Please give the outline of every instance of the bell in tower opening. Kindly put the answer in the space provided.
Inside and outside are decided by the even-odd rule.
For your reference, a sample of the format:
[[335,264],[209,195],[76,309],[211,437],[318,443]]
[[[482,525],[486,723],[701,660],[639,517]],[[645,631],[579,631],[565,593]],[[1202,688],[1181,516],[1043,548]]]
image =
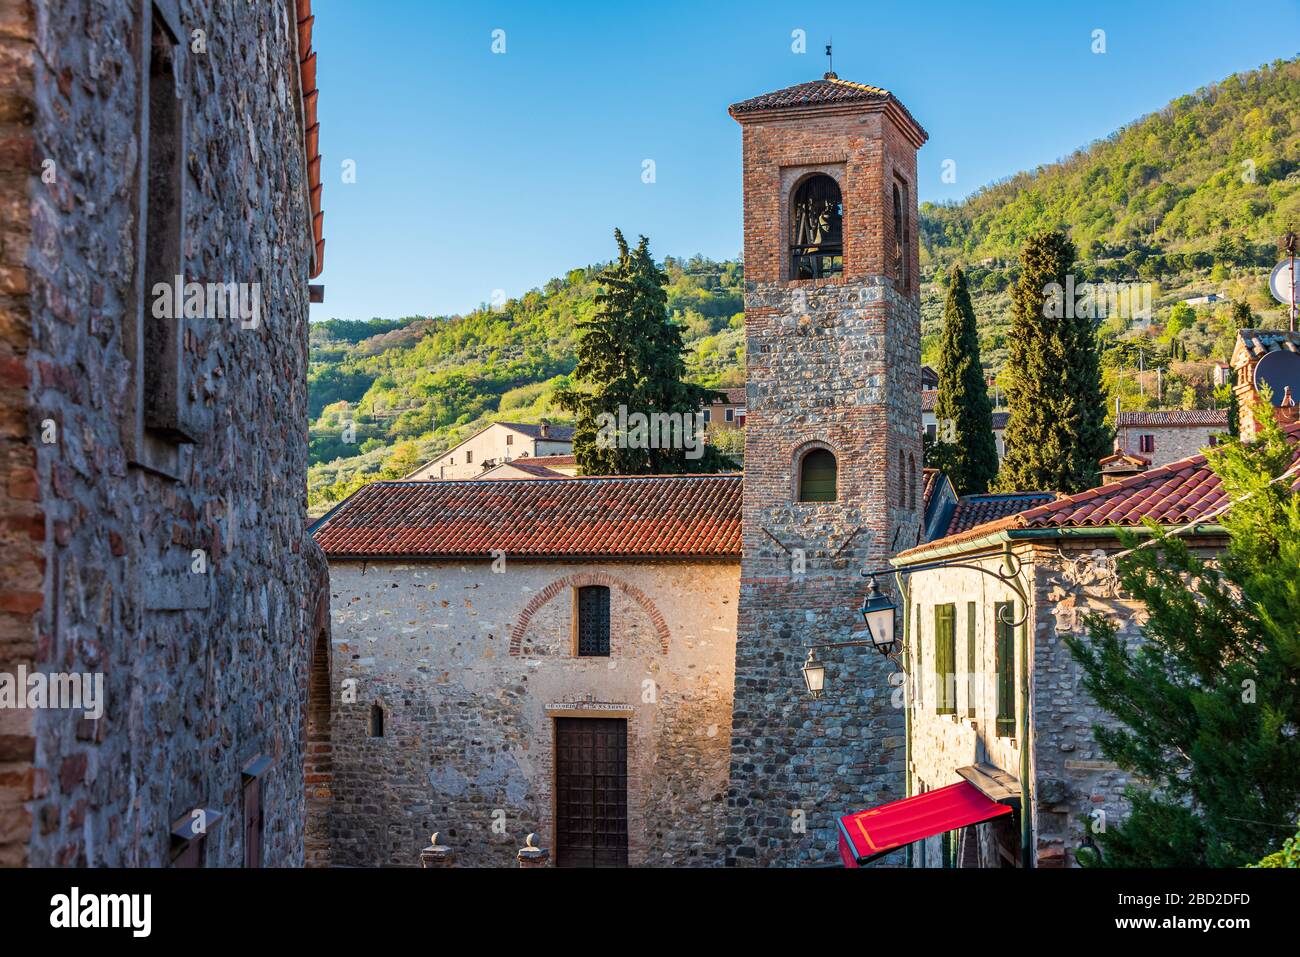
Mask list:
[[791,214],[791,277],[798,279],[818,279],[841,274],[843,269],[842,223],[843,209],[840,189],[834,179],[820,173],[805,180],[795,192]]

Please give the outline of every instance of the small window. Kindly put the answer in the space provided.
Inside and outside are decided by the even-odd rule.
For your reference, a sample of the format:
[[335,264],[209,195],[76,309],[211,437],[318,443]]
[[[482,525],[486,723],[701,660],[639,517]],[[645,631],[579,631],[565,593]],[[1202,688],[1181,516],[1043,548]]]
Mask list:
[[967,602],[966,652],[966,680],[967,718],[976,718],[976,695],[977,685],[976,676],[978,672],[976,641],[977,611],[977,602]]
[[733,408],[727,408],[725,411],[725,419],[728,423],[734,421],[735,411]]
[[711,422],[711,411],[706,408],[703,412],[703,421],[707,424]]
[[261,803],[261,778],[251,778],[246,780],[243,793],[244,867],[249,868],[260,868],[262,860],[263,819]]
[[1151,434],[1144,434],[1139,437],[1139,449],[1141,453],[1153,453],[1155,450],[1155,436]]
[[996,732],[999,737],[1014,737],[1016,730],[1016,709],[1014,671],[1015,663],[1014,628],[1003,619],[1004,615],[1014,620],[1015,602],[998,602],[994,607],[996,642],[997,709]]
[[1210,435],[1208,442],[1209,447],[1213,448],[1217,447],[1219,439],[1217,435]]
[[368,731],[370,737],[384,737],[384,726],[385,716],[383,707],[377,702],[372,705],[370,713]]
[[897,502],[900,507],[906,507],[906,473],[905,456],[901,448],[898,453],[897,476]]
[[817,174],[807,179],[798,187],[794,195],[790,216],[791,236],[791,280],[818,279],[841,274],[843,270],[843,243],[842,232],[843,210],[840,188],[833,178],[824,174]]
[[578,589],[577,600],[577,654],[584,657],[608,657],[610,653],[610,592],[607,586],[583,586]]
[[951,604],[935,605],[935,649],[936,714],[956,714],[956,648],[955,605]]
[[937,435],[937,423],[930,423],[925,426],[925,434],[928,441],[934,442]]
[[799,502],[831,502],[836,500],[837,490],[837,464],[834,454],[826,449],[816,448],[804,455],[800,462],[799,483]]
[[505,437],[505,445],[510,446],[514,444],[514,437],[513,433],[507,433]]
[[466,455],[466,464],[473,464],[473,454],[472,450],[467,450]]

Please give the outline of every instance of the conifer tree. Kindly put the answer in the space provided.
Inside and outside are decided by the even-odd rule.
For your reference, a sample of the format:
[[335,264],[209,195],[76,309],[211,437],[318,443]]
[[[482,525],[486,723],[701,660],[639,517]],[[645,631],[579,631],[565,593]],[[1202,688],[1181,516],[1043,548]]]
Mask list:
[[[1217,568],[1196,554],[1183,539],[1156,530],[1155,541],[1119,559],[1117,570],[1123,592],[1144,604],[1149,615],[1139,644],[1124,638],[1108,616],[1089,616],[1086,637],[1066,637],[1067,646],[1084,670],[1083,686],[1116,721],[1093,729],[1103,755],[1145,783],[1130,786],[1131,812],[1096,835],[1106,865],[1150,867],[1187,866],[1236,867],[1255,861],[1283,845],[1300,807],[1300,653],[1300,596],[1294,571],[1300,566],[1300,494],[1295,490],[1297,448],[1277,425],[1270,403],[1262,402],[1256,412],[1262,430],[1251,444],[1229,441],[1206,453],[1232,507],[1220,520],[1230,540]],[[1121,537],[1130,548],[1141,544],[1135,535]]]
[[1094,486],[1098,480],[1099,460],[1110,451],[1093,318],[1067,299],[1067,278],[1074,263],[1074,247],[1063,233],[1045,230],[1030,237],[1022,247],[1020,275],[1012,291],[1012,318],[1009,347],[1008,423],[1005,434],[1006,453],[997,483],[1003,490],[1046,490],[1076,492]]
[[943,470],[959,495],[984,493],[998,472],[997,448],[992,428],[992,410],[980,357],[977,325],[964,273],[954,265],[947,290],[937,370],[939,381],[935,414],[938,421],[935,444],[930,448],[927,462]]
[[[650,428],[640,425],[654,415],[675,417],[685,427],[688,419],[696,442],[704,442],[698,414],[704,402],[717,392],[685,382],[684,344],[680,330],[667,313],[667,276],[651,258],[646,237],[632,250],[618,229],[614,230],[619,256],[600,274],[595,316],[577,323],[580,332],[574,376],[578,387],[556,392],[556,403],[575,414],[574,452],[580,472],[585,475],[656,474],[717,471],[734,465],[711,446],[704,446],[700,456],[689,454],[683,443],[661,433],[656,448]],[[617,430],[608,427],[611,421],[619,423]]]

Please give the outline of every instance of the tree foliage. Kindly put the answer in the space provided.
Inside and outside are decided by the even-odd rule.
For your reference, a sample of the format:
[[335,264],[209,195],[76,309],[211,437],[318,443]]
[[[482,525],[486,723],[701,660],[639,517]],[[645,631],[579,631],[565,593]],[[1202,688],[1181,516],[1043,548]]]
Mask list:
[[[1207,454],[1234,506],[1220,519],[1230,539],[1217,567],[1189,548],[1186,541],[1152,525],[1153,542],[1119,559],[1118,572],[1125,593],[1144,604],[1149,616],[1139,641],[1126,641],[1107,616],[1089,616],[1086,637],[1066,637],[1067,646],[1083,669],[1083,686],[1115,720],[1093,730],[1103,754],[1147,784],[1130,786],[1131,813],[1096,836],[1108,864],[1119,866],[1243,866],[1277,849],[1293,827],[1300,802],[1300,575],[1300,495],[1295,490],[1293,468],[1298,448],[1278,427],[1266,402],[1258,408],[1262,430],[1253,443],[1227,442]],[[1139,539],[1125,534],[1124,543],[1133,548]]]
[[[648,239],[642,236],[636,249],[630,249],[620,230],[615,230],[618,258],[600,275],[595,314],[581,322],[573,387],[556,394],[557,404],[575,415],[574,452],[580,472],[585,475],[660,474],[718,470],[732,466],[714,447],[704,447],[702,457],[689,457],[684,442],[687,428],[696,443],[703,443],[701,404],[718,393],[685,381],[684,344],[680,327],[668,316],[667,277],[650,256]],[[675,435],[661,436],[657,444],[623,427],[635,416],[651,417],[667,414],[679,427]],[[610,429],[605,417],[620,424],[616,434]]]
[[980,354],[977,324],[964,274],[959,267],[953,267],[947,289],[941,347],[937,368],[939,382],[935,413],[938,423],[935,444],[929,448],[927,463],[943,470],[959,495],[982,493],[987,491],[998,470],[998,455],[992,427],[992,411]]

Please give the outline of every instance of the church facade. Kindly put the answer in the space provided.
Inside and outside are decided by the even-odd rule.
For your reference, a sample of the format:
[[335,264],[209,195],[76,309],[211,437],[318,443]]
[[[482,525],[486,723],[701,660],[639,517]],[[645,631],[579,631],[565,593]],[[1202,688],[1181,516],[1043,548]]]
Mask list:
[[747,374],[744,475],[378,483],[363,489],[318,523],[314,533],[330,560],[333,619],[333,797],[329,827],[335,864],[411,864],[433,830],[464,864],[510,864],[527,833],[536,832],[561,864],[800,866],[834,862],[838,816],[903,795],[905,723],[890,665],[870,648],[835,649],[827,663],[835,684],[814,700],[799,675],[809,645],[861,638],[862,569],[887,569],[890,556],[922,541],[923,498],[916,155],[927,135],[891,92],[827,76],[731,106],[742,132],[746,281]]

